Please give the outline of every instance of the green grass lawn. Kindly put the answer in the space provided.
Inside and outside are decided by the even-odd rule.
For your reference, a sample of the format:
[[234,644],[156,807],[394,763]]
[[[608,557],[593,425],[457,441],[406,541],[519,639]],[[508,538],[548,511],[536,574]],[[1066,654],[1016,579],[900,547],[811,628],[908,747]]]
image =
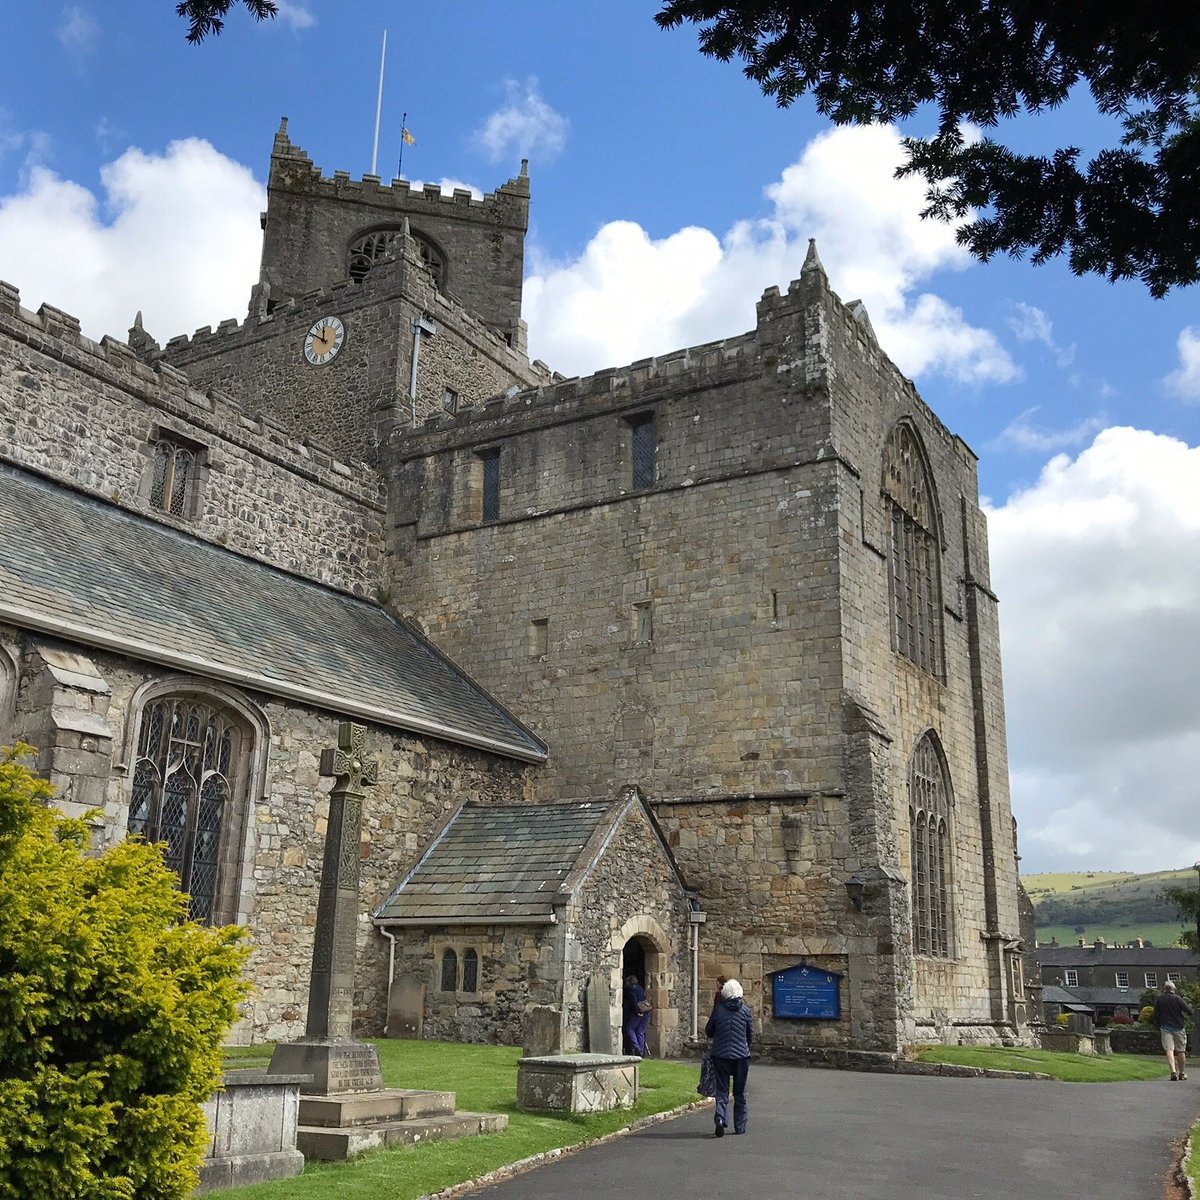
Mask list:
[[1161,1080],[1166,1077],[1165,1059],[1158,1056],[1128,1055],[1091,1056],[1037,1049],[993,1047],[935,1046],[925,1049],[918,1057],[919,1061],[952,1064],[1011,1071],[1035,1072],[1050,1075],[1062,1081],[1080,1083]]
[[[459,1110],[506,1113],[510,1121],[504,1133],[375,1152],[346,1164],[310,1164],[299,1178],[221,1192],[231,1200],[392,1200],[408,1200],[473,1178],[538,1153],[591,1140],[627,1126],[631,1121],[699,1099],[695,1089],[698,1073],[696,1066],[648,1059],[641,1067],[641,1093],[635,1109],[587,1116],[525,1114],[515,1108],[516,1072],[520,1048],[419,1041],[386,1040],[378,1042],[384,1081],[391,1087],[455,1090]],[[228,1066],[263,1065],[263,1047],[229,1048]]]

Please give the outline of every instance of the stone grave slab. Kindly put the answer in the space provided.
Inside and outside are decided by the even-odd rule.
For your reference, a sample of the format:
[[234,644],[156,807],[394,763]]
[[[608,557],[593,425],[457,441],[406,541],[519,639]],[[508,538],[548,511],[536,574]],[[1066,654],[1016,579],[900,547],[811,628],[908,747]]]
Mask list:
[[599,1112],[633,1107],[638,1095],[641,1059],[635,1056],[603,1054],[570,1054],[521,1058],[518,1063],[517,1107],[524,1111]]
[[611,994],[608,976],[602,972],[595,972],[589,978],[586,990],[586,1013],[587,1047],[590,1053],[610,1054],[613,1049],[613,1035],[611,1021]]
[[389,992],[387,1034],[388,1038],[417,1039],[422,1038],[426,988],[425,980],[414,973],[401,973],[393,979]]

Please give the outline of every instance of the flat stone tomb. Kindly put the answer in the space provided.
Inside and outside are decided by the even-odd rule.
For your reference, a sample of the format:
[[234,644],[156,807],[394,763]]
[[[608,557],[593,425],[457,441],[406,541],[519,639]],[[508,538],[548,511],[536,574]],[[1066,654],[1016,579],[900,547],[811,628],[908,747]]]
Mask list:
[[517,1107],[525,1111],[597,1112],[633,1107],[638,1095],[641,1059],[635,1056],[588,1053],[524,1057],[518,1062]]
[[456,1112],[454,1092],[394,1089],[324,1096],[303,1096],[300,1101],[297,1146],[306,1157],[326,1161],[340,1161],[368,1151],[391,1146],[408,1145],[502,1131],[508,1123],[506,1114]]

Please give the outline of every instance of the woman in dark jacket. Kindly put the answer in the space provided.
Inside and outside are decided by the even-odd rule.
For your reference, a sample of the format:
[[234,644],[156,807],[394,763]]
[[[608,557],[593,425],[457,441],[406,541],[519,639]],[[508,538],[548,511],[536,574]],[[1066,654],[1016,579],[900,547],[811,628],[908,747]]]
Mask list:
[[715,1117],[715,1136],[722,1137],[727,1126],[729,1087],[732,1080],[734,1099],[734,1134],[743,1134],[747,1131],[748,1113],[746,1090],[752,1034],[752,1013],[742,998],[744,989],[736,979],[725,981],[721,991],[721,998],[706,1025],[706,1035],[713,1039],[711,1054],[717,1082]]

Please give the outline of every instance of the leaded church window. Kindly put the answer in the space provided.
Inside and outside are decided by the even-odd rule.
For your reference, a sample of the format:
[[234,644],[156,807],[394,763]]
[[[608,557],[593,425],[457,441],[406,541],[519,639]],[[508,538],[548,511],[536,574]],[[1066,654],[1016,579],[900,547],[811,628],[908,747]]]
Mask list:
[[933,736],[927,733],[918,745],[911,763],[909,779],[910,867],[914,950],[918,955],[951,957],[952,915],[950,880],[951,856],[951,792],[943,760]]
[[[377,230],[360,237],[350,244],[348,269],[351,279],[361,281],[377,263],[385,259],[395,257],[397,240],[402,236],[402,229],[397,227]],[[435,287],[441,292],[444,288],[446,269],[445,258],[437,247],[421,234],[410,230],[419,250],[423,264],[432,274]]]
[[239,760],[241,730],[222,710],[193,697],[167,697],[151,702],[143,711],[132,788],[127,832],[164,845],[165,863],[179,876],[181,890],[189,894],[189,916],[205,922],[214,920],[223,842],[229,822],[235,765]]
[[882,488],[890,515],[889,577],[893,623],[893,644],[898,651],[929,673],[940,678],[942,671],[942,651],[940,555],[936,510],[932,488],[915,431],[903,423],[895,428],[885,447]]
[[150,499],[152,507],[179,517],[187,516],[189,491],[194,479],[196,460],[196,450],[161,438],[155,445],[155,456]]
[[465,993],[476,993],[478,989],[478,953],[474,948],[469,948],[464,951],[463,958],[463,974],[461,991]]
[[454,992],[457,988],[458,961],[456,951],[450,947],[443,951],[441,963],[441,992]]

